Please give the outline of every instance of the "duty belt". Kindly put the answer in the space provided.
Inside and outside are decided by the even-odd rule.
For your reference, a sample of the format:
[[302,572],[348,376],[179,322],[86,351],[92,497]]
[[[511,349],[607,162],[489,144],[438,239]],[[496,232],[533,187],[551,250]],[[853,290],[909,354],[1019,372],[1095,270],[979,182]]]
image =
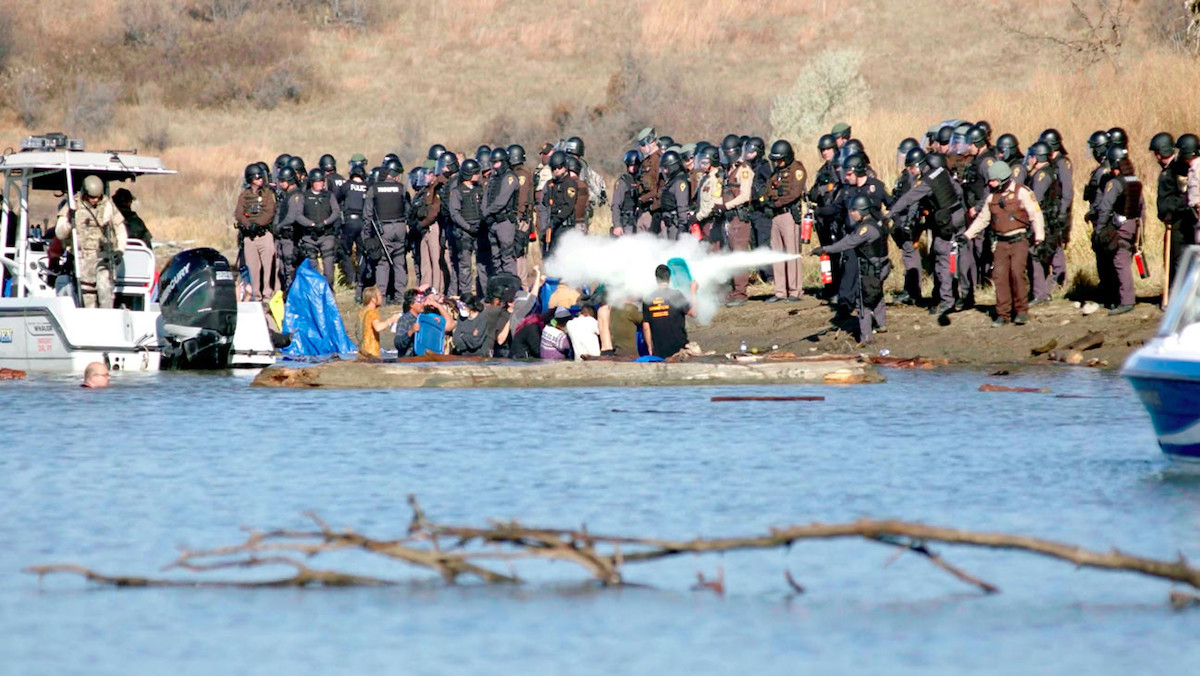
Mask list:
[[996,239],[1001,242],[1012,243],[1019,241],[1026,238],[1027,228],[1023,228],[1021,229],[1012,231],[1002,234],[996,232]]
[[343,212],[346,219],[358,219],[362,218],[362,212]]

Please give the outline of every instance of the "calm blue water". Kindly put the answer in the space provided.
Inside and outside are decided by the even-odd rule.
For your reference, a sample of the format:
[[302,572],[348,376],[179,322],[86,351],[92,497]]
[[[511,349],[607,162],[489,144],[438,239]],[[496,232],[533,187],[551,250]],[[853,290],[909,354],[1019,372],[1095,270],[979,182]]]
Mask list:
[[[564,564],[528,568],[532,583],[517,589],[448,588],[400,565],[346,557],[329,565],[417,580],[400,588],[335,590],[111,590],[66,578],[38,579],[18,572],[27,564],[74,561],[106,572],[154,575],[180,545],[213,546],[238,540],[238,526],[304,526],[300,510],[315,509],[332,523],[385,537],[402,533],[410,517],[403,497],[416,491],[430,515],[442,521],[480,523],[494,517],[628,534],[672,536],[746,534],[786,523],[892,517],[970,528],[1006,530],[1159,557],[1200,557],[1200,481],[1168,471],[1143,410],[1126,384],[1111,373],[1064,369],[1000,378],[972,372],[889,372],[887,385],[848,387],[489,391],[290,391],[251,389],[246,376],[116,375],[111,391],[82,391],[74,379],[0,383],[0,408],[7,424],[0,470],[0,674],[465,674],[993,673],[1194,674],[1200,651],[1200,612],[1172,613],[1166,601],[1171,586],[1132,575],[1084,571],[1033,556],[942,547],[945,558],[1000,586],[1004,593],[986,598],[910,554],[884,568],[894,551],[866,542],[808,543],[790,551],[679,559],[627,570],[627,576],[655,589],[597,590],[576,584],[584,575]],[[825,394],[821,403],[709,403],[721,394]],[[975,392],[981,382],[1044,387],[1085,398]],[[724,567],[728,596],[688,590],[699,570],[710,575]],[[810,591],[790,601],[782,575],[785,567]]]

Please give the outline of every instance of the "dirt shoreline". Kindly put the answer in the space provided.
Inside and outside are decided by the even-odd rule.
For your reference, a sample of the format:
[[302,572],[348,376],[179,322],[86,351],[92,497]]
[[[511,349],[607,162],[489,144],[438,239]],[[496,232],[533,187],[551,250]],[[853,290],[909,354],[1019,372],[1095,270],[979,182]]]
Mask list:
[[[880,355],[882,350],[892,357],[949,360],[952,366],[1011,369],[1054,364],[1047,354],[1032,356],[1032,350],[1054,344],[1057,350],[1094,331],[1104,335],[1103,345],[1083,352],[1084,362],[1100,359],[1102,368],[1118,369],[1129,354],[1154,335],[1162,316],[1156,299],[1141,298],[1132,312],[1111,318],[1103,307],[1087,317],[1068,299],[1058,299],[1030,309],[1030,323],[1024,326],[991,327],[992,300],[989,291],[980,294],[978,307],[949,315],[949,326],[943,326],[923,308],[890,304],[887,309],[887,333],[876,334],[874,344],[858,346],[854,337],[855,319],[833,325],[834,310],[811,294],[796,302],[764,303],[765,296],[754,296],[746,306],[722,309],[707,327],[691,321],[688,336],[706,352],[726,353],[737,351],[743,339],[752,350],[790,352],[801,358],[824,353]],[[353,292],[340,290],[336,296],[349,335],[357,342],[359,306],[353,303]],[[385,330],[380,343],[389,348],[394,336]],[[399,310],[393,306],[384,309],[384,314]]]

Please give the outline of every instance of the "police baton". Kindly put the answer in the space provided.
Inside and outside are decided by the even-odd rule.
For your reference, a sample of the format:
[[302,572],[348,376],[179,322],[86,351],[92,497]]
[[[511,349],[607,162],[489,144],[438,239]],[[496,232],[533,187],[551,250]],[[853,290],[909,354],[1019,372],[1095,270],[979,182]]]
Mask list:
[[377,238],[380,242],[384,255],[390,266],[394,266],[394,261],[382,236],[382,231],[381,226],[376,215],[372,215],[371,222],[372,229],[375,233]]

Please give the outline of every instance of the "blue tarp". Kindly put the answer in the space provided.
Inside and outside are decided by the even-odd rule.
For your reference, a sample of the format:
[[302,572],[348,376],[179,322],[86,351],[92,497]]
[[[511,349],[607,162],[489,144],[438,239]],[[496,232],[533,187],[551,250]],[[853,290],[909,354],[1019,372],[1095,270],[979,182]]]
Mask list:
[[280,351],[290,356],[312,356],[354,352],[358,350],[346,333],[333,293],[322,274],[314,269],[306,258],[297,269],[295,279],[289,290],[284,312],[283,333],[291,333],[291,344]]

